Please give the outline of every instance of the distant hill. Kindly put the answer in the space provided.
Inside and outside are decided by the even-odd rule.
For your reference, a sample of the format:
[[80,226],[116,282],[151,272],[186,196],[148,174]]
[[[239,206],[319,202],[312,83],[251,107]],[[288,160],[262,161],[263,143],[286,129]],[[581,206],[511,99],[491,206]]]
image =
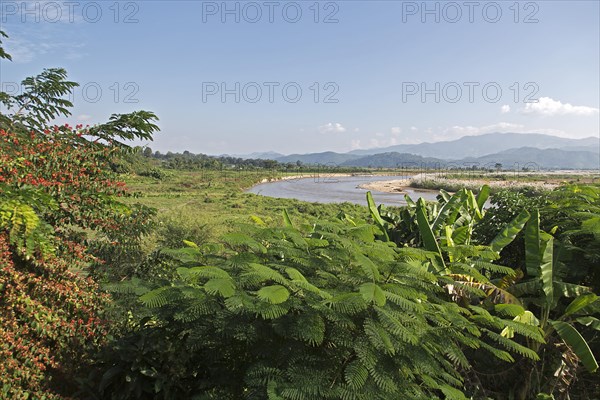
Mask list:
[[599,151],[600,145],[600,139],[592,137],[581,139],[571,139],[542,134],[496,133],[474,136],[465,136],[456,140],[431,143],[425,143],[409,145],[399,145],[381,148],[353,151],[349,154],[360,155],[367,155],[392,152],[416,154],[425,157],[432,157],[449,160],[455,160],[467,157],[479,157],[516,148],[528,147],[542,149],[552,149],[572,148],[578,150]]
[[245,159],[263,159],[268,160],[266,159],[274,160],[280,157],[281,157],[285,156],[283,154],[271,151],[267,151],[269,152],[255,152],[250,154],[240,155],[233,155],[233,157],[237,157]]
[[554,149],[540,149],[529,147],[520,147],[522,148],[510,149],[497,153],[475,158],[467,158],[460,161],[465,162],[476,162],[481,165],[501,163],[505,169],[513,169],[517,162],[520,169],[526,166],[530,169],[540,168],[543,169],[598,169],[600,166],[600,154],[596,152]]
[[287,162],[296,163],[298,160],[304,164],[322,164],[339,165],[348,161],[360,158],[360,156],[347,153],[323,152],[322,153],[294,154],[276,158],[275,160],[282,163],[289,163]]
[[587,151],[595,153],[600,153],[600,147],[598,146],[566,146],[559,149],[569,151]]
[[400,145],[383,148],[353,151],[348,153],[327,152],[303,154],[282,155],[274,152],[254,153],[240,158],[273,159],[282,163],[295,163],[299,161],[304,164],[340,166],[375,167],[393,168],[407,166],[443,167],[452,165],[463,166],[474,163],[483,166],[499,163],[505,168],[512,169],[518,164],[520,169],[530,162],[529,168],[554,169],[598,169],[600,165],[600,139],[592,137],[581,139],[571,139],[542,134],[493,133],[483,135],[467,136],[451,141],[410,145]]
[[525,167],[530,169],[598,169],[600,165],[600,154],[596,152],[575,150],[549,149],[539,149],[531,147],[521,147],[479,157],[466,157],[461,159],[447,160],[431,157],[427,157],[406,153],[390,152],[364,156],[344,154],[329,152],[286,156],[276,160],[280,162],[290,162],[294,163],[298,160],[305,164],[318,164],[322,165],[385,168],[419,167],[440,168],[456,166],[460,167],[472,165],[476,165],[493,169],[497,163],[502,164],[504,169],[521,169]]
[[389,152],[379,154],[371,155],[347,161],[340,165],[345,166],[368,167],[383,168],[422,167],[436,168],[443,167],[447,162],[444,160],[428,157],[422,157],[418,155],[405,153]]

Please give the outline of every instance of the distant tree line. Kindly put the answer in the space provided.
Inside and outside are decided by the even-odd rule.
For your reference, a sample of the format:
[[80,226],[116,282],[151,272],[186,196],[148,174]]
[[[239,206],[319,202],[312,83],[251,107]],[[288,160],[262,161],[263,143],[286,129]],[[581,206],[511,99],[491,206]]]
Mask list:
[[200,153],[196,154],[186,150],[182,153],[174,153],[170,151],[164,154],[158,151],[153,152],[150,147],[142,148],[138,146],[135,150],[137,154],[142,154],[144,157],[160,161],[161,165],[166,168],[173,169],[193,170],[202,169],[229,169],[233,168],[240,169],[291,169],[300,167],[302,163],[280,163],[274,160],[262,159],[246,159],[238,157],[226,156],[212,156]]
[[149,147],[142,147],[138,146],[133,149],[133,154],[129,161],[132,165],[137,164],[150,164],[168,169],[179,170],[201,170],[205,169],[214,170],[259,170],[298,171],[306,172],[315,171],[358,172],[367,170],[363,167],[312,164],[304,163],[300,161],[284,163],[269,159],[248,159],[226,155],[220,156],[212,156],[200,153],[196,154],[186,151],[182,153],[175,153],[170,151],[164,154],[159,151],[154,151]]

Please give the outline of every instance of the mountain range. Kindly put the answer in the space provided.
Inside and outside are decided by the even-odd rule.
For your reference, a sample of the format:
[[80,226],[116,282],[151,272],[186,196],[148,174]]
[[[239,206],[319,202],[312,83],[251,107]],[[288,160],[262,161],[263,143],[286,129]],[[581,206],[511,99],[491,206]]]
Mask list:
[[476,136],[465,136],[455,140],[431,143],[425,143],[393,146],[382,149],[354,150],[350,154],[368,155],[386,152],[394,152],[415,154],[427,157],[434,157],[449,160],[455,160],[470,157],[479,157],[512,149],[526,147],[542,149],[555,149],[568,150],[572,149],[599,152],[600,139],[592,137],[581,139],[570,139],[543,134],[495,133]]
[[581,139],[572,139],[534,133],[529,134],[511,133],[491,133],[477,136],[465,136],[455,140],[431,143],[410,144],[362,150],[356,150],[346,153],[327,152],[285,155],[273,152],[259,153],[239,157],[248,158],[268,158],[283,163],[295,163],[299,161],[305,164],[374,167],[392,167],[414,165],[431,167],[436,166],[442,167],[453,165],[494,165],[498,163],[507,169],[513,169],[516,165],[520,169],[525,166],[530,169],[600,169],[600,139],[593,137]]

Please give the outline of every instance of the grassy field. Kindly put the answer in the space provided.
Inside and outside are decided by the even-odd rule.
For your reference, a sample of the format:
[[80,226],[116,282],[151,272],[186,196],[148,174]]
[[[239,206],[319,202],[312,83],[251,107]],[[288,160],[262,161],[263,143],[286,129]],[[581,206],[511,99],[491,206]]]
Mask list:
[[277,199],[243,192],[244,190],[266,179],[277,179],[287,175],[280,173],[276,176],[268,173],[244,172],[227,176],[218,171],[198,172],[176,171],[161,179],[128,175],[124,179],[131,192],[137,193],[126,201],[140,203],[157,209],[159,221],[165,224],[194,230],[201,229],[204,235],[214,238],[231,231],[240,223],[256,223],[256,216],[269,225],[281,223],[284,207],[294,221],[313,222],[319,219],[334,216],[341,212],[345,212],[354,216],[367,216],[366,207],[349,203],[335,204],[310,203],[291,199]]
[[[275,180],[293,176],[298,176],[299,172],[265,171],[186,171],[161,170],[165,172],[160,179],[146,176],[126,175],[122,176],[130,190],[135,196],[127,199],[128,202],[136,202],[155,208],[158,214],[158,221],[164,228],[163,237],[189,237],[191,241],[202,242],[218,238],[223,234],[232,231],[241,224],[263,222],[268,226],[282,224],[282,210],[286,209],[292,219],[299,223],[313,223],[321,218],[328,219],[343,212],[357,218],[368,218],[367,207],[350,203],[332,204],[311,203],[292,199],[278,199],[244,192],[250,187],[265,180]],[[426,180],[415,186],[435,190],[442,188],[452,191],[464,186],[477,190],[480,185],[484,183],[477,174],[462,174],[456,173],[434,181]],[[592,175],[559,174],[555,175],[524,174],[516,183],[522,184],[552,182],[556,184],[563,182],[582,182],[591,183],[598,178]],[[485,174],[485,178],[510,181],[512,177],[508,175]],[[374,171],[375,174],[391,174],[395,171]],[[520,185],[510,185],[505,188],[517,189]],[[310,175],[310,172],[302,172],[303,176]]]

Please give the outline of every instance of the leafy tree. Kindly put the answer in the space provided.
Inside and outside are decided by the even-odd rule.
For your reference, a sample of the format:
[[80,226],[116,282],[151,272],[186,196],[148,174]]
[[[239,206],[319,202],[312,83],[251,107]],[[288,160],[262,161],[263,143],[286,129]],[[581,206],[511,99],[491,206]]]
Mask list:
[[[126,194],[124,186],[107,167],[110,159],[127,150],[117,139],[148,138],[157,128],[154,114],[143,111],[124,115],[113,115],[108,123],[87,128],[66,126],[50,128],[46,125],[56,117],[70,115],[70,103],[62,99],[76,84],[67,80],[64,70],[52,69],[24,80],[25,92],[14,97],[0,92],[0,101],[9,109],[9,113],[0,115],[0,395],[2,399],[57,399],[71,395],[75,388],[75,378],[89,359],[87,351],[105,338],[107,326],[103,320],[107,297],[100,292],[96,284],[86,276],[88,268],[101,262],[97,244],[108,243],[113,253],[118,252],[122,243],[131,244],[139,237],[148,221],[149,210],[127,206],[116,199]],[[0,57],[10,59],[1,47]]]
[[1,100],[10,112],[5,118],[10,121],[7,130],[12,131],[17,127],[23,127],[29,130],[35,130],[39,131],[43,130],[48,123],[58,116],[66,116],[70,115],[68,108],[74,105],[63,97],[67,95],[79,84],[66,80],[67,74],[65,70],[61,68],[52,68],[46,69],[40,74],[35,77],[28,77],[22,81],[23,93],[18,95],[5,97]]

